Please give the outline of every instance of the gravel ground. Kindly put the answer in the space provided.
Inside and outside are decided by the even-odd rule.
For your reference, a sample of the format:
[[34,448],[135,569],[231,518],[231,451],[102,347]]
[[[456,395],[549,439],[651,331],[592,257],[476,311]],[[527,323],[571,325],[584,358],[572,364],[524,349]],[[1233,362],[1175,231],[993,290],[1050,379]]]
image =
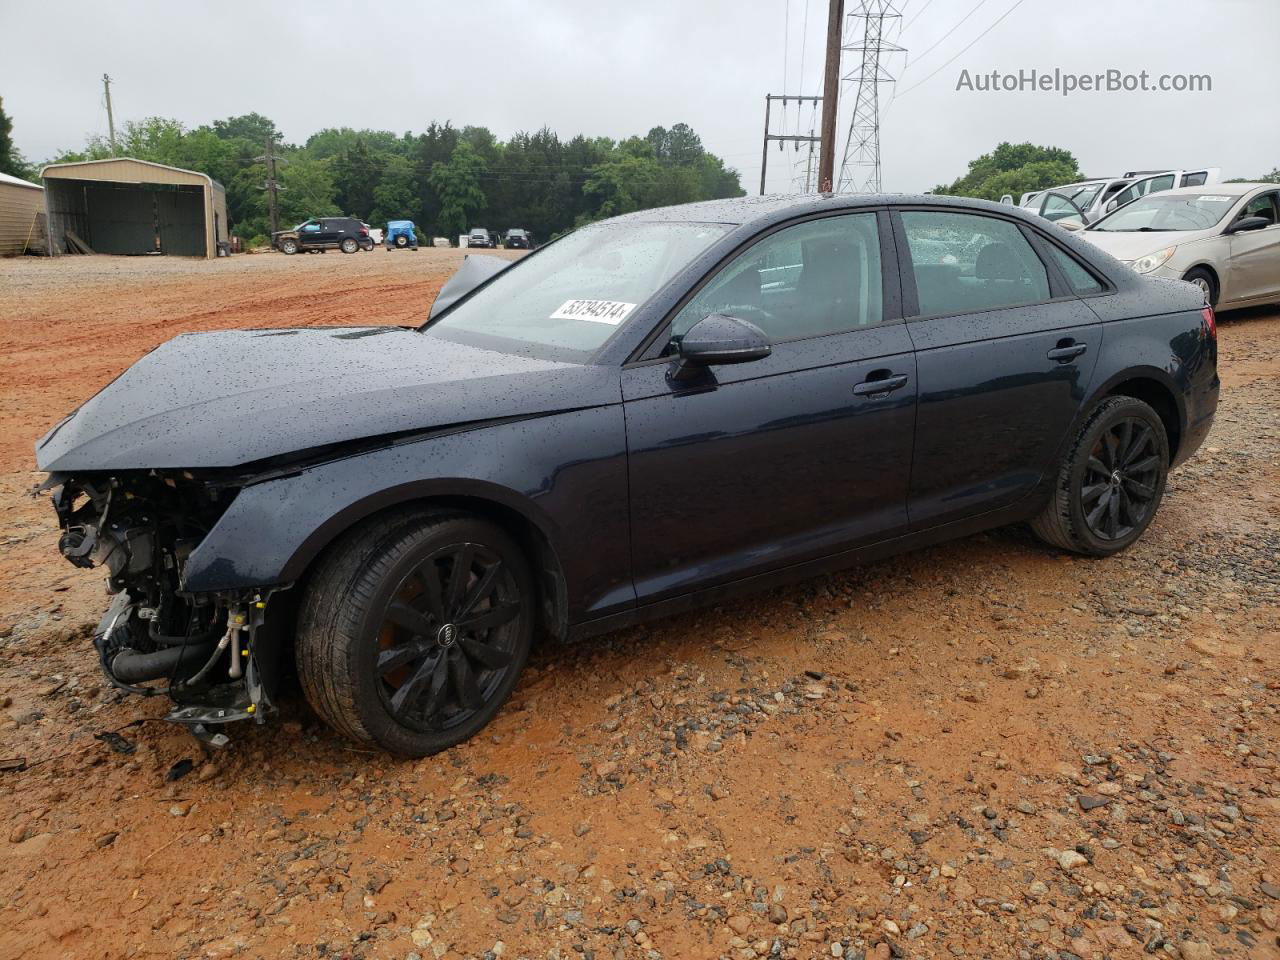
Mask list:
[[[805,957],[1174,958],[1273,958],[1280,955],[1280,778],[1276,690],[1280,690],[1280,315],[1260,310],[1221,318],[1223,398],[1214,432],[1198,456],[1174,475],[1154,528],[1126,555],[1098,562],[1049,551],[1020,529],[1001,530],[576,646],[540,648],[510,703],[480,738],[436,758],[406,763],[347,745],[294,700],[274,727],[234,729],[232,747],[208,757],[181,731],[158,721],[164,704],[119,696],[103,685],[85,640],[104,603],[98,579],[58,559],[51,510],[22,495],[33,480],[29,441],[151,345],[183,330],[245,325],[390,321],[421,313],[457,255],[376,253],[354,257],[244,257],[210,264],[88,258],[56,264],[0,261],[6,518],[0,549],[0,756],[27,756],[31,769],[0,774],[0,957],[701,958]],[[94,735],[117,730],[122,754]]]

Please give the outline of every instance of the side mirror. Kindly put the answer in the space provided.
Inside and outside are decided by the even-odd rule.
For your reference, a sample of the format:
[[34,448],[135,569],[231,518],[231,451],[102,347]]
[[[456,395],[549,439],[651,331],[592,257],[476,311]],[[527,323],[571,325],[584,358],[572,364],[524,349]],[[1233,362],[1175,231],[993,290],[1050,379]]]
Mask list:
[[1270,218],[1259,216],[1251,216],[1239,219],[1232,223],[1224,232],[1228,234],[1264,229],[1272,224]]
[[751,362],[768,357],[772,351],[771,341],[762,330],[750,322],[722,314],[711,314],[694,324],[678,342],[678,363],[669,374],[670,379],[679,381],[690,379],[707,366]]

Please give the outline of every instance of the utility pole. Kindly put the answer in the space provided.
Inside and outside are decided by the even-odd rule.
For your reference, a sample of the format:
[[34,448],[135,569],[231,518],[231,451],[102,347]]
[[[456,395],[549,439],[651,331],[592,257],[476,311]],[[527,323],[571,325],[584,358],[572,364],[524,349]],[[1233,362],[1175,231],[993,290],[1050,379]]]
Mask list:
[[885,21],[900,17],[892,0],[860,0],[857,10],[850,14],[850,20],[864,20],[861,43],[851,44],[843,49],[862,54],[859,68],[844,79],[857,84],[856,96],[843,158],[838,186],[839,191],[879,193],[881,189],[879,85],[894,80],[881,65],[881,56],[891,53],[906,52],[904,48],[884,39]]
[[277,159],[274,153],[274,134],[269,134],[266,140],[265,155],[254,159],[265,162],[267,169],[267,179],[264,185],[267,193],[270,228],[273,235],[279,230],[278,193],[281,188],[278,183],[277,176]]
[[830,0],[827,33],[826,55],[824,75],[823,103],[818,181],[819,192],[828,193],[833,191],[833,178],[841,52],[844,0]]
[[815,96],[795,96],[766,94],[766,109],[760,187],[760,195],[764,195],[765,191],[769,142],[778,142],[780,151],[784,142],[795,143],[798,150],[801,143],[808,143],[812,151],[812,144],[820,139],[812,135],[807,136],[796,134],[774,134],[770,132],[770,122],[771,108],[774,101],[780,101],[784,109],[784,121],[785,119],[785,109],[793,100],[799,108],[805,103],[817,106],[824,98]]
[[111,155],[115,156],[117,147],[116,142],[110,87],[112,81],[108,74],[104,73],[103,78],[105,98],[105,104],[107,113],[109,132],[109,140],[111,151]]

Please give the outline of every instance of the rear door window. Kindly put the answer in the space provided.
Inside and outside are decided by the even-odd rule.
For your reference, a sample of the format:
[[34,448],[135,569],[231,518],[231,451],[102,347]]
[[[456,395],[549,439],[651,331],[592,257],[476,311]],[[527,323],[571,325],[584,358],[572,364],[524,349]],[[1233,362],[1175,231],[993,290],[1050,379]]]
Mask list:
[[920,316],[970,313],[1045,301],[1052,297],[1046,268],[1018,227],[1012,222],[974,214],[927,211],[903,211],[901,219],[911,257]]
[[1043,243],[1049,252],[1050,257],[1060,269],[1072,291],[1078,295],[1102,292],[1103,286],[1091,273],[1071,256],[1050,243]]

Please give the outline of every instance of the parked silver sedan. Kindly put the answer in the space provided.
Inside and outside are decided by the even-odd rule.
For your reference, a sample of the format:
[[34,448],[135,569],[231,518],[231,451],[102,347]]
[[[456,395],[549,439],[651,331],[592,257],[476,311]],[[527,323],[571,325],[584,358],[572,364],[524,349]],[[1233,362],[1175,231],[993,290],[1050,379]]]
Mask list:
[[1188,281],[1200,286],[1209,304],[1226,309],[1280,301],[1280,185],[1257,183],[1219,183],[1210,186],[1179,188],[1149,195],[1133,201],[1085,229],[1080,235],[1142,274]]

